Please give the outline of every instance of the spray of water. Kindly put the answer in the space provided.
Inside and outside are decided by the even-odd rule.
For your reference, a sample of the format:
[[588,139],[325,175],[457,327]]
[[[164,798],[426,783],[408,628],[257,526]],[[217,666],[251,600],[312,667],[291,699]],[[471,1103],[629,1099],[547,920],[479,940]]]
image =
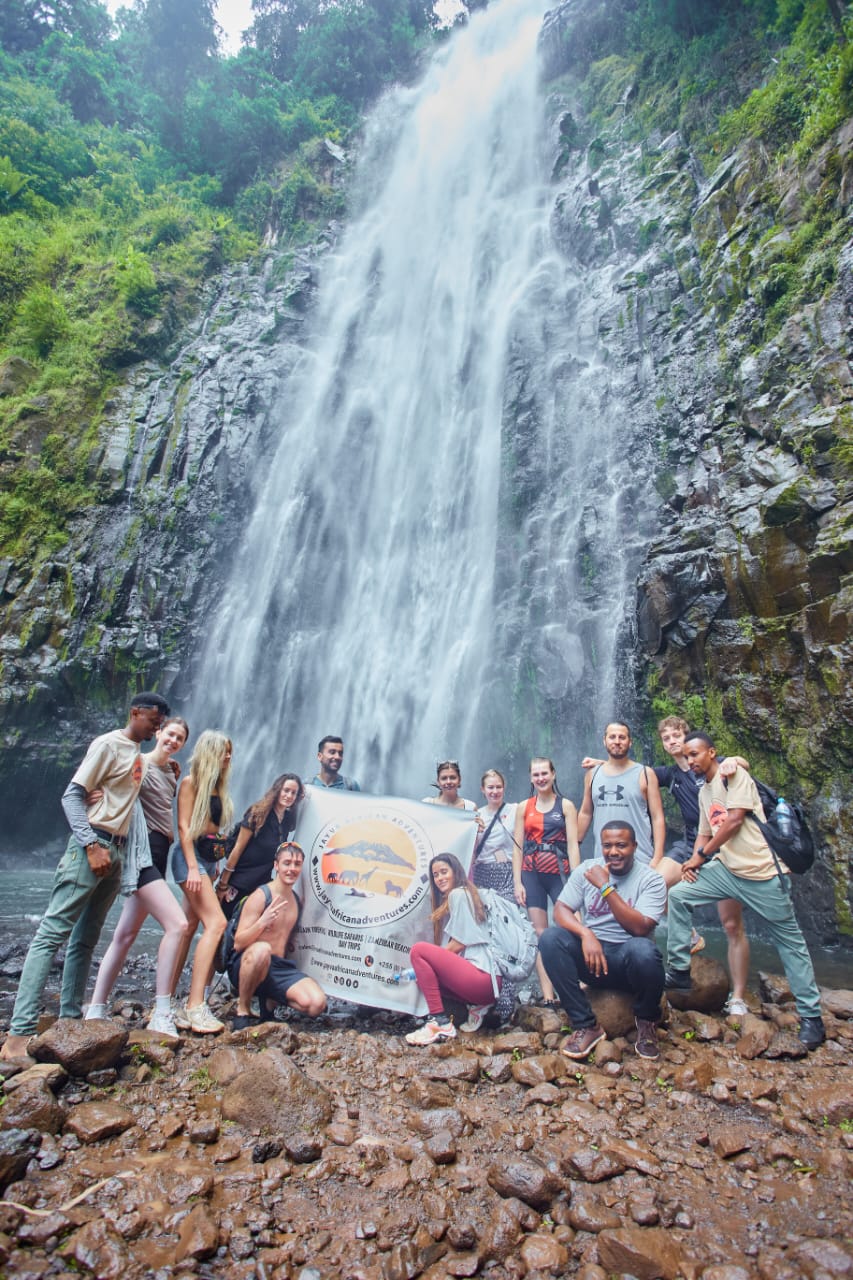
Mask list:
[[274,411],[278,437],[274,455],[264,460],[259,495],[201,666],[195,722],[217,723],[233,734],[239,790],[257,794],[282,767],[311,772],[319,736],[339,732],[346,740],[346,768],[367,790],[423,794],[437,760],[451,754],[473,771],[555,745],[576,750],[570,708],[585,727],[599,720],[613,698],[616,643],[627,565],[624,554],[603,559],[596,539],[620,490],[609,459],[619,416],[604,411],[608,390],[583,292],[550,240],[544,114],[535,53],[544,0],[504,0],[478,15],[438,52],[420,85],[387,95],[369,122],[354,187],[354,212],[334,252],[325,259],[313,338],[299,369],[284,382]]

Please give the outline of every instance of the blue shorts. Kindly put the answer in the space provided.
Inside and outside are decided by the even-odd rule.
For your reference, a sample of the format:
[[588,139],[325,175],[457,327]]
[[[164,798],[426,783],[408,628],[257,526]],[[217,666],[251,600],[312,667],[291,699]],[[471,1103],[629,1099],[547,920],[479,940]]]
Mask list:
[[683,838],[674,843],[670,848],[665,850],[664,856],[671,859],[677,863],[682,864],[689,860],[693,852],[693,846]]
[[[182,884],[188,879],[189,870],[180,841],[176,841],[171,850],[171,867],[175,883]],[[216,871],[216,861],[207,861],[200,856],[197,845],[195,845],[199,875],[213,878]]]

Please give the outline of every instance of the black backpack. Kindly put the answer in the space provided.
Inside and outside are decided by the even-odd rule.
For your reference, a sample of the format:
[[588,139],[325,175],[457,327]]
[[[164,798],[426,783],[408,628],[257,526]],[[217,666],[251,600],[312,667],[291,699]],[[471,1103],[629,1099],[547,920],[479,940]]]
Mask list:
[[[255,890],[252,890],[239,900],[222,936],[218,945],[214,961],[214,968],[217,973],[225,973],[235,953],[235,938],[243,908],[248,899]],[[265,896],[265,908],[270,905],[272,898],[272,892],[270,884],[266,883],[261,886]]]
[[767,820],[762,822],[751,810],[748,815],[759,828],[772,853],[794,874],[804,874],[813,866],[815,856],[813,839],[802,807],[795,802],[787,801],[790,811],[791,834],[785,834],[779,829],[777,813],[778,794],[765,783],[753,777]]

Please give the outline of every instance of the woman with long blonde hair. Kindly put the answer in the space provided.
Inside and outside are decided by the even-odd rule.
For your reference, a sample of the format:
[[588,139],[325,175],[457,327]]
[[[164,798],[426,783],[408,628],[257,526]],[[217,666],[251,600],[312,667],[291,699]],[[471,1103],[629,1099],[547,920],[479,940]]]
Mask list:
[[224,1029],[224,1024],[213,1015],[207,1004],[205,991],[210,979],[217,947],[226,923],[213,885],[217,864],[227,853],[227,841],[234,811],[229,789],[232,749],[231,739],[221,731],[206,730],[200,736],[190,761],[189,773],[179,788],[177,806],[179,840],[172,849],[172,872],[183,893],[188,926],[186,938],[177,959],[172,988],[173,997],[186,960],[191,940],[200,920],[204,929],[195,950],[189,994],[184,1010],[175,1001],[173,1009],[176,1026],[203,1034],[215,1033]]
[[[456,1028],[444,1009],[444,995],[469,1004],[469,1015],[461,1030],[477,1031],[495,999],[493,980],[494,962],[491,954],[485,909],[475,886],[469,880],[458,858],[449,853],[443,853],[430,860],[429,871],[434,943],[418,942],[411,948],[410,961],[418,985],[427,1002],[428,1017],[421,1027],[406,1036],[407,1043],[414,1045],[424,1045],[456,1037]],[[495,976],[500,990],[501,977]]]

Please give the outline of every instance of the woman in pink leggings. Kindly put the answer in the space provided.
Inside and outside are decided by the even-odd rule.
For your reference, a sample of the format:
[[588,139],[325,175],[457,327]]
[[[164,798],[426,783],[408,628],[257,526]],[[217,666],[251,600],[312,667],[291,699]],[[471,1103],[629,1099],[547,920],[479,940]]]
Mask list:
[[444,995],[469,1004],[469,1017],[460,1030],[473,1032],[480,1027],[484,1016],[495,1000],[493,981],[494,964],[491,953],[485,910],[475,886],[470,881],[456,856],[446,853],[432,859],[429,870],[435,943],[418,942],[411,948],[410,959],[418,985],[427,1002],[429,1013],[423,1025],[405,1037],[411,1045],[425,1045],[457,1036],[456,1028],[444,1009]]

